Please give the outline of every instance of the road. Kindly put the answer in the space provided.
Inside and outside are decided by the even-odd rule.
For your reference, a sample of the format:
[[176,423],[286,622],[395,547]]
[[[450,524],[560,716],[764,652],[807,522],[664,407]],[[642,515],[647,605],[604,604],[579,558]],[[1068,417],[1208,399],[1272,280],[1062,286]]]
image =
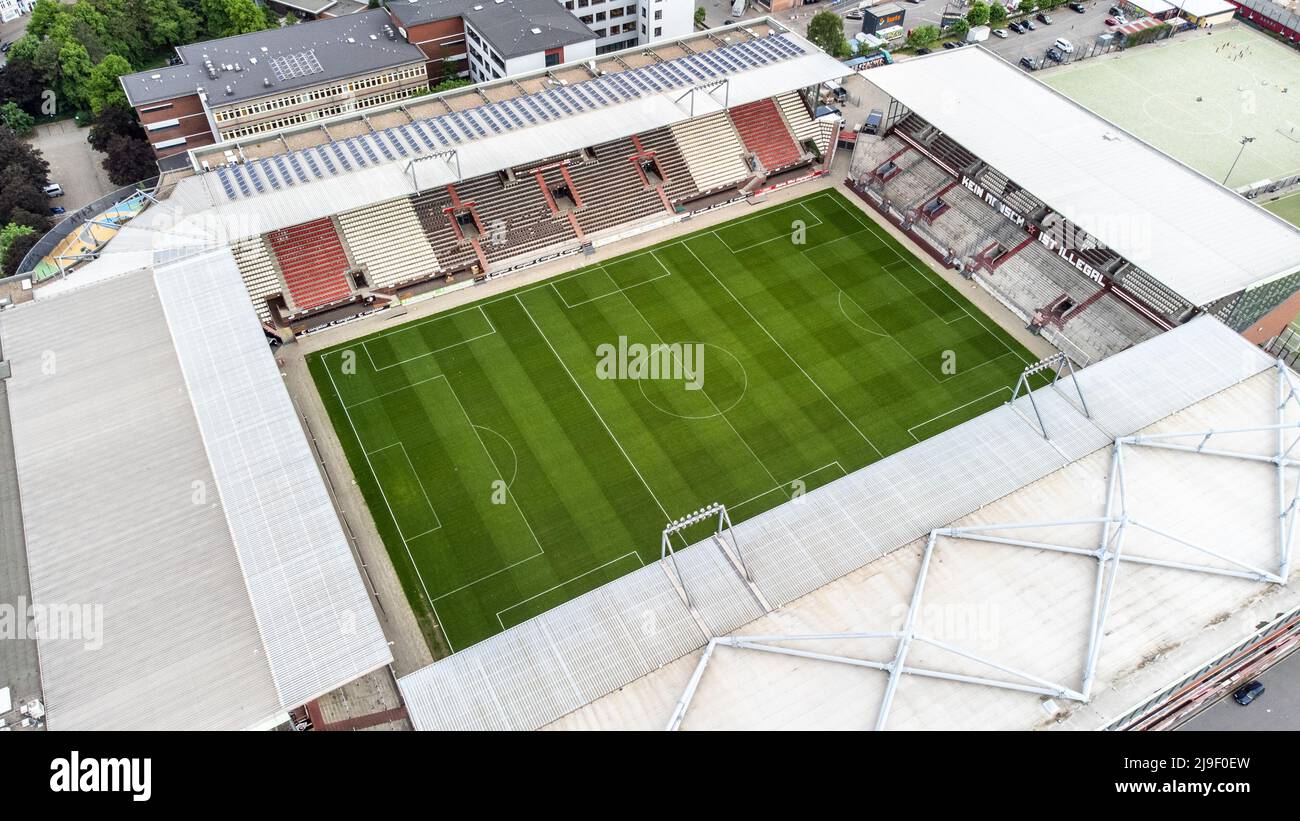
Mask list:
[[1266,691],[1247,707],[1240,706],[1229,696],[1180,726],[1177,730],[1222,731],[1300,730],[1300,652],[1295,652],[1281,662],[1273,666],[1258,678],[1266,687]]
[[[1110,31],[1104,22],[1111,0],[1094,0],[1086,3],[1087,11],[1081,15],[1063,6],[1049,13],[1054,22],[1049,26],[1035,20],[1036,30],[1021,34],[1009,31],[1006,39],[991,37],[982,45],[1013,63],[1027,55],[1040,60],[1057,37],[1063,37],[1080,49],[1095,42],[1097,37]],[[945,9],[962,12],[969,4],[950,0],[921,0],[917,2],[897,0],[906,12],[903,24],[907,31],[924,24],[938,24]],[[821,2],[770,15],[803,34],[813,14],[826,9],[845,15],[857,8],[857,0],[842,0],[842,2]],[[706,8],[706,24],[711,27],[722,25],[730,17],[731,3],[724,0],[701,0],[696,4]],[[850,38],[861,29],[861,21],[845,19],[845,32]],[[763,9],[751,1],[744,18],[766,17]]]

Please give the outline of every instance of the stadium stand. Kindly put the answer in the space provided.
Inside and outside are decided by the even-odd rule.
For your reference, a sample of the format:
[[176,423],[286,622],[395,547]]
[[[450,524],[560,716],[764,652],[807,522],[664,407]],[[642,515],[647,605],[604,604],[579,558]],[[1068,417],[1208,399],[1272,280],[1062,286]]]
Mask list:
[[1045,207],[1042,202],[1025,191],[1000,172],[990,167],[986,167],[978,180],[986,189],[1005,201],[1010,206],[1025,215],[1035,215],[1042,211]]
[[894,127],[899,133],[905,135],[926,148],[957,172],[964,172],[974,167],[979,161],[975,156],[915,113],[910,113]]
[[592,149],[595,159],[573,167],[570,172],[585,203],[576,216],[585,234],[592,234],[665,211],[662,200],[654,189],[647,189],[631,158],[639,152],[629,138],[596,146]]
[[699,192],[709,192],[744,180],[750,173],[743,159],[745,150],[729,118],[722,111],[718,113],[672,125],[670,130],[678,145]]
[[820,149],[826,150],[822,140],[822,130],[816,121],[812,119],[811,115],[802,97],[798,93],[791,92],[782,95],[778,95],[776,99],[782,114],[790,130],[797,142],[801,144],[807,141],[814,141]]
[[364,269],[368,285],[373,288],[386,288],[427,277],[440,269],[437,258],[421,226],[410,199],[402,198],[342,213],[338,218],[343,237],[357,265]]
[[275,269],[275,265],[262,237],[257,236],[232,244],[231,250],[241,274],[242,279],[259,318],[264,323],[271,322],[272,318],[270,307],[267,303],[267,297],[284,292],[284,287]]
[[759,162],[766,171],[771,172],[799,163],[803,153],[795,143],[775,103],[769,98],[729,109],[728,113],[746,148],[756,156]]
[[693,177],[683,154],[669,128],[659,128],[641,135],[639,139],[645,152],[653,152],[656,161],[666,178],[664,186],[666,194],[671,202],[678,202],[696,195],[700,190]]
[[324,218],[271,232],[267,237],[283,276],[294,308],[302,312],[348,298],[352,291],[345,274],[351,267],[347,254],[331,219]]
[[476,262],[476,255],[472,247],[460,244],[446,209],[452,208],[452,199],[448,188],[437,188],[411,198],[416,215],[435,254],[445,270],[452,271],[463,269]]
[[552,211],[550,199],[534,173],[535,169],[554,164],[554,160],[516,170],[512,179],[503,180],[501,175],[493,174],[475,178],[456,185],[456,190],[462,203],[473,205],[488,234],[483,243],[483,251],[490,262],[524,254],[556,243],[575,240],[576,236],[567,218]]

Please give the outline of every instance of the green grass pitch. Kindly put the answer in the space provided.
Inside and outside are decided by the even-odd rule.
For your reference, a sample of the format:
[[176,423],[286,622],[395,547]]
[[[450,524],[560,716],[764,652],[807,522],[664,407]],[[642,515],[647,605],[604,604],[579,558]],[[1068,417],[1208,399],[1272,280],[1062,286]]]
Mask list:
[[[719,500],[739,522],[1005,402],[1031,354],[836,192],[821,192],[553,279],[358,339],[311,356],[308,364],[410,601],[426,632],[439,622],[454,650],[468,646],[657,559],[664,523]],[[599,378],[598,346],[628,343],[701,343],[700,391],[680,380]],[[795,220],[806,225],[806,243],[791,241]]]

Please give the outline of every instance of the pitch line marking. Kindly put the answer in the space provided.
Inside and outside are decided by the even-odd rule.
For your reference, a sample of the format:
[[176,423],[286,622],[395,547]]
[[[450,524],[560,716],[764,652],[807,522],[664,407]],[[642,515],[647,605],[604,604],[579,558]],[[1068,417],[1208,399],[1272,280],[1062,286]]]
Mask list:
[[849,424],[882,459],[884,455],[848,415],[842,410],[772,334],[717,276],[698,256],[685,241],[680,242],[692,256],[727,293],[730,297],[770,339],[777,347],[826,400]]
[[728,507],[728,510],[733,511],[756,500],[775,492],[783,490],[795,481],[814,475],[833,466],[838,468],[842,476],[846,476],[849,474],[837,460],[797,476],[794,480],[785,484],[779,484],[763,492]]
[[[997,340],[1011,353],[1017,356],[1023,364],[1027,365],[1031,364],[1005,342],[1002,337],[994,333],[976,316],[955,301],[951,296],[934,284],[929,275],[923,268],[919,268],[912,260],[900,254],[898,250],[877,232],[876,228],[853,209],[849,208],[835,198],[831,198],[834,203],[865,227],[874,236],[881,240],[900,261],[905,263],[924,278],[934,287],[942,293],[968,317]],[[907,285],[894,277],[905,289]],[[894,275],[886,269],[887,274]]]
[[919,443],[923,440],[919,438],[912,432],[917,428],[922,427],[936,420],[960,410],[997,394],[1005,392],[1012,393],[1012,388],[1004,386],[984,395],[952,408],[942,413],[914,425],[908,428],[909,435]]
[[554,345],[517,294],[515,299],[538,333],[546,343],[553,355],[585,400],[600,423],[622,454],[665,517],[665,521],[670,521],[671,517],[621,443],[618,439],[593,402],[559,354]]
[[455,648],[436,609],[435,599],[431,596],[418,566],[415,561],[405,538],[402,534],[394,512],[379,481],[368,453],[347,407],[340,395],[331,370],[326,362],[326,368],[336,399],[343,410],[369,470],[401,539],[409,560],[436,620],[439,630],[454,654]]
[[497,334],[497,330],[484,310],[482,305],[477,305],[477,309],[483,317],[489,328],[488,332],[464,339],[408,358],[382,367],[377,366],[368,347],[368,342],[380,337],[411,330],[419,324],[424,324],[436,318],[446,318],[450,316],[436,315],[423,322],[397,328],[369,339],[362,340],[361,345],[371,363],[372,370],[377,372],[394,368],[413,361],[431,356],[446,350],[468,344],[479,339]]
[[566,309],[573,309],[626,291],[671,276],[671,272],[664,273],[643,281],[620,287],[602,263],[597,265],[592,269],[585,269],[594,272],[594,268],[602,271],[615,287],[613,291],[608,292],[571,304],[560,290],[555,283],[551,283],[552,288],[560,299],[565,305]]
[[501,614],[566,585],[581,578],[622,560],[630,555],[636,557],[643,568],[645,562],[635,550],[629,552],[610,560],[540,592],[519,601],[495,613],[502,630],[507,629],[501,618]]
[[[732,254],[736,255],[768,243],[788,238],[788,232],[782,231],[776,236],[769,239],[759,241],[734,249],[715,229],[710,231]],[[792,206],[801,208],[817,222],[805,227],[810,228],[819,226],[823,224],[819,217],[807,208],[800,202],[762,213],[754,216],[768,216]],[[735,224],[728,222],[723,228],[729,227]]]

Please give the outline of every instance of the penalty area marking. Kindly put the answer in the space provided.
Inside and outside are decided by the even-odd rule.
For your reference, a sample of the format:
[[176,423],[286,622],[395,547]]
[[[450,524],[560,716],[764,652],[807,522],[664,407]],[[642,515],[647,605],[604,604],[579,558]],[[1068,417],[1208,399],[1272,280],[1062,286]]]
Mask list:
[[638,560],[641,567],[645,566],[644,561],[636,551],[630,551],[622,555],[540,592],[519,601],[497,612],[498,623],[503,630],[507,629],[501,617],[502,614],[518,607],[570,583],[605,568],[630,556],[635,556]]

